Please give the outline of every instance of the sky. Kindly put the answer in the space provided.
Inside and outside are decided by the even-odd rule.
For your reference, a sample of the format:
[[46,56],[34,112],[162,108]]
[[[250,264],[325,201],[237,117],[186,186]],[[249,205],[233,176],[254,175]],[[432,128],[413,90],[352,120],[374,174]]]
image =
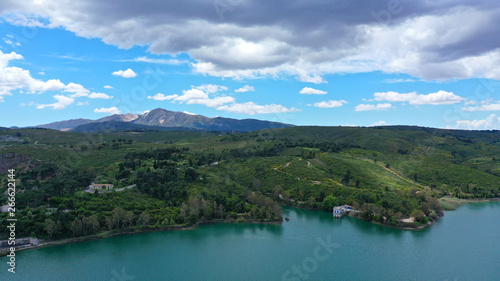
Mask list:
[[0,8],[0,126],[30,126],[77,118],[96,119],[119,113],[141,114],[156,108],[214,117],[219,116],[240,119],[252,118],[301,125],[340,126],[415,125],[428,127],[481,130],[500,129],[500,5],[497,0],[474,1],[470,0],[413,1],[409,0],[364,1],[360,0],[286,0],[263,1],[235,0],[192,1],[80,0],[29,1],[1,0]]

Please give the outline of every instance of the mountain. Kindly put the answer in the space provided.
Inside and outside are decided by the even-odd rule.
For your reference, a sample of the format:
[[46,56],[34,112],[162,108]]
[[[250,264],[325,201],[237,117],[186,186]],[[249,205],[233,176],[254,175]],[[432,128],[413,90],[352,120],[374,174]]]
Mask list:
[[94,122],[105,122],[109,121],[124,122],[130,122],[138,118],[140,115],[128,113],[126,114],[115,114],[111,116],[104,117],[97,120]]
[[81,125],[71,129],[68,131],[74,132],[78,132],[85,133],[103,131],[196,131],[196,129],[189,128],[185,127],[169,127],[151,126],[131,123],[129,122],[105,121],[101,122],[94,122]]
[[159,108],[139,116],[138,118],[132,121],[132,123],[152,126],[173,127],[183,127],[192,128],[200,130],[221,131],[237,131],[246,132],[263,129],[282,128],[291,127],[292,125],[275,122],[265,121],[253,119],[245,119],[241,120],[235,119],[218,117],[214,118],[210,118],[200,115],[196,115],[179,112],[168,111],[164,109]]
[[214,131],[237,132],[247,132],[264,129],[285,128],[295,126],[290,124],[252,119],[243,119],[241,120],[221,117],[211,118],[199,115],[171,111],[158,108],[140,115],[128,113],[126,114],[117,114],[96,120],[82,119],[76,119],[51,123],[35,127],[60,130],[65,131],[70,130],[78,132],[89,132],[107,130],[158,130],[165,131],[169,128],[168,130],[191,130]]
[[35,126],[35,127],[39,128],[56,129],[54,130],[66,131],[78,126],[90,123],[95,122],[95,120],[78,118],[80,119],[73,119],[64,121],[54,122],[52,123]]

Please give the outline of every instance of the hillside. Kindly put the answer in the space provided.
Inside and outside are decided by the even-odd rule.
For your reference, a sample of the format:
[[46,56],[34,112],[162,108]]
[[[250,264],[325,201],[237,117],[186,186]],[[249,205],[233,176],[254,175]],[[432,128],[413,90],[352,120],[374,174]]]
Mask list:
[[37,128],[42,128],[58,130],[65,131],[69,130],[73,128],[81,125],[90,123],[95,122],[94,120],[86,119],[78,118],[80,119],[74,119],[56,122],[40,125],[34,126]]
[[[465,131],[396,126],[369,128],[341,127],[297,127],[270,129],[240,134],[230,133],[141,131],[123,131],[100,133],[63,132],[45,129],[8,129],[0,132],[0,155],[4,169],[15,167],[19,193],[16,199],[20,206],[30,206],[18,212],[26,227],[24,235],[36,234],[39,238],[48,235],[40,225],[47,220],[66,222],[58,235],[60,238],[80,235],[70,229],[71,222],[95,215],[100,227],[93,232],[104,231],[107,220],[126,211],[134,218],[149,217],[147,225],[151,228],[159,228],[175,225],[188,225],[215,218],[223,220],[275,221],[280,219],[279,204],[329,211],[334,205],[349,204],[359,211],[356,215],[362,219],[396,227],[419,227],[438,219],[443,213],[438,198],[480,199],[500,197],[500,131]],[[112,184],[121,191],[101,194],[90,194],[84,190],[91,182]],[[70,210],[63,214],[46,214],[47,207]],[[5,202],[5,183],[1,190],[0,201]],[[416,221],[411,224],[402,220],[410,217]],[[143,208],[149,202],[157,207]],[[29,211],[36,216],[25,216]],[[117,230],[126,228],[111,226]],[[124,190],[128,185],[135,188]]]
[[128,122],[108,121],[99,121],[78,126],[70,130],[72,132],[77,132],[88,133],[92,132],[113,131],[197,131],[196,129],[184,127],[171,127],[153,126],[137,124]]

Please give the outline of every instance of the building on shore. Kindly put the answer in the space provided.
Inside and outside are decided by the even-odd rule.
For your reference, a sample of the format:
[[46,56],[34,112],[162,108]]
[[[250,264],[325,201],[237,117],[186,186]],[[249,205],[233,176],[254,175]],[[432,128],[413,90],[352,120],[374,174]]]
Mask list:
[[339,218],[345,215],[350,211],[352,210],[352,207],[348,205],[343,205],[339,206],[335,206],[333,209],[333,217]]
[[31,246],[36,246],[40,243],[39,242],[37,238],[28,237],[26,238],[21,238],[15,239],[15,244],[11,245],[9,245],[9,240],[0,240],[0,248],[8,248],[12,247],[19,248]]

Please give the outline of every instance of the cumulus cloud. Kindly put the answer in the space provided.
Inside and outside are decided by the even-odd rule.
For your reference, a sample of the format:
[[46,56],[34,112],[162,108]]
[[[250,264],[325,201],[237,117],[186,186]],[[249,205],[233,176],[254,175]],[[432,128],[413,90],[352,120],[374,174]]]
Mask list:
[[169,1],[154,0],[139,8],[131,1],[74,0],[73,5],[54,5],[49,1],[25,1],[5,0],[0,9],[4,19],[16,25],[48,27],[61,27],[85,38],[100,38],[103,42],[125,48],[136,46],[147,46],[152,54],[171,54],[188,53],[194,60],[193,69],[200,73],[221,77],[229,77],[237,79],[281,75],[291,75],[304,82],[318,83],[327,82],[322,78],[325,74],[376,71],[391,73],[406,73],[414,77],[428,80],[479,77],[500,79],[500,41],[496,27],[500,25],[500,12],[496,0],[476,2],[465,0],[435,2],[431,1],[401,1],[400,11],[387,17],[379,16],[387,10],[387,1],[372,1],[354,0],[341,3],[326,1],[299,1],[293,5],[283,1],[278,2],[246,1],[243,7],[231,11],[231,17],[220,20],[211,1],[194,0],[187,4],[172,5]]
[[387,92],[375,92],[373,100],[378,101],[401,102],[408,102],[412,105],[442,105],[453,104],[458,103],[466,99],[456,95],[452,92],[449,92],[440,90],[438,92],[425,95],[414,92],[406,93],[400,93],[391,91]]
[[104,93],[101,93],[93,92],[87,96],[89,97],[87,98],[96,99],[112,99],[113,97],[114,96],[110,96]]
[[344,100],[328,100],[330,101],[325,101],[314,103],[315,108],[316,107],[323,108],[330,108],[339,107],[348,102]]
[[[489,101],[485,102],[481,105],[477,106],[463,107],[462,110],[465,111],[471,112],[480,111],[500,111],[500,101],[494,102]],[[473,105],[476,103],[466,103],[466,105]]]
[[41,104],[37,106],[37,109],[43,109],[47,107],[51,107],[55,110],[60,110],[65,108],[69,105],[73,104],[75,100],[72,98],[61,95],[54,95],[53,98],[54,98],[58,101],[56,103],[50,104]]
[[235,92],[244,92],[255,91],[254,87],[252,86],[246,85],[240,88],[236,89],[235,88]]
[[173,95],[171,99],[178,102],[182,103],[191,104],[199,104],[204,105],[210,107],[217,107],[229,103],[235,102],[235,98],[228,96],[217,96],[217,91],[226,91],[228,88],[224,86],[211,84],[205,84],[198,86],[191,86],[192,88],[187,90],[183,90],[183,95]]
[[199,104],[204,105],[210,107],[214,107],[221,106],[221,105],[234,102],[236,100],[232,97],[226,96],[220,96],[222,97],[206,98],[195,99],[197,98],[190,99],[186,101],[186,104]]
[[313,95],[323,95],[327,94],[327,91],[324,91],[316,89],[309,87],[305,87],[298,93],[302,94]]
[[107,89],[113,89],[113,87],[109,85],[105,85],[104,88]]
[[173,95],[169,95],[167,96],[161,93],[159,93],[153,96],[148,96],[147,99],[151,99],[159,101],[170,100],[174,99],[178,97],[179,96],[175,94]]
[[121,70],[113,72],[112,75],[119,76],[125,78],[133,78],[137,76],[137,72],[136,74],[132,69],[128,68],[127,70]]
[[[24,59],[23,56],[14,52],[8,53],[4,53],[0,50],[0,101],[3,101],[3,96],[8,96],[12,95],[12,92],[17,91],[30,94],[41,94],[48,91],[61,91],[74,93],[75,95],[79,93],[83,95],[88,92],[83,86],[74,83],[70,83],[66,85],[58,79],[52,79],[45,81],[33,78],[28,70],[17,67],[8,66],[10,61],[15,60],[20,60]],[[73,96],[69,97],[73,99]]]
[[400,102],[409,102],[416,99],[418,95],[417,94],[416,92],[406,93],[400,93],[392,91],[388,91],[390,92],[378,92],[374,93],[374,99],[372,100],[379,101]]
[[115,114],[119,114],[122,112],[116,107],[113,107],[109,108],[103,108],[97,109],[99,108],[94,109],[94,112],[97,113],[102,113]]
[[383,111],[393,108],[391,103],[380,103],[376,105],[368,104],[361,104],[357,106],[356,105],[355,111],[366,111],[381,110],[385,110]]
[[464,98],[456,95],[451,92],[448,92],[440,90],[440,91],[426,95],[418,95],[415,99],[410,101],[410,104],[415,105],[440,105],[453,104],[458,103],[466,99]]
[[218,107],[217,110],[227,111],[230,112],[249,115],[263,114],[272,113],[278,113],[295,112],[300,110],[293,108],[288,108],[282,105],[275,104],[263,105],[259,105],[252,102],[247,102],[245,103],[235,103]]
[[500,117],[499,117],[495,114],[491,114],[491,115],[486,118],[487,119],[473,120],[460,120],[456,121],[456,127],[459,129],[475,130],[500,129]]
[[82,85],[71,82],[69,84],[65,86],[63,92],[66,92],[75,93],[70,96],[70,97],[74,98],[79,97],[84,97],[88,96],[90,91],[84,87]]
[[202,84],[204,85],[196,86],[191,86],[195,89],[196,89],[209,93],[214,93],[222,91],[226,91],[229,89],[225,86],[224,86],[213,84]]

